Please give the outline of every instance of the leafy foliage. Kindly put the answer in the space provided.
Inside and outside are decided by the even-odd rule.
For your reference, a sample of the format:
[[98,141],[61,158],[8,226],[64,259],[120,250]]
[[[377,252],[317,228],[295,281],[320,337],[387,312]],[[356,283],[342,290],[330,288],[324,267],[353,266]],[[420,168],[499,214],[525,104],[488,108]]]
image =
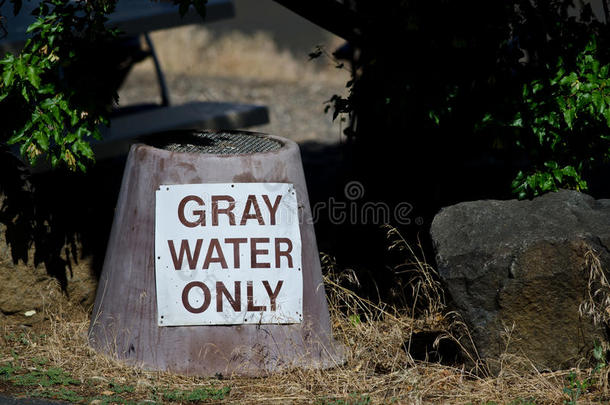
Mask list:
[[522,100],[522,108],[517,112],[512,125],[519,129],[517,145],[532,151],[531,160],[537,164],[526,173],[520,171],[512,185],[515,192],[522,198],[550,191],[556,191],[560,187],[578,190],[587,190],[587,183],[583,177],[583,172],[591,163],[610,159],[610,93],[607,88],[610,84],[610,64],[601,64],[595,38],[592,38],[582,51],[578,53],[573,68],[560,56],[555,66],[547,66],[549,80],[537,79],[523,85]]
[[111,71],[111,65],[106,62],[96,66],[96,53],[101,48],[91,48],[92,42],[102,47],[109,46],[117,35],[115,31],[105,29],[106,14],[113,10],[114,5],[112,1],[84,2],[73,3],[61,0],[45,0],[39,5],[37,20],[27,29],[31,36],[20,55],[7,54],[0,62],[2,66],[2,79],[0,113],[8,125],[3,128],[2,138],[10,145],[18,144],[22,155],[33,164],[43,155],[49,156],[51,164],[56,167],[61,161],[72,169],[85,169],[83,161],[93,159],[93,153],[87,141],[92,138],[100,139],[99,124],[108,124],[108,115],[113,102],[117,100],[116,89],[98,77],[106,71]]
[[[0,143],[19,146],[21,154],[28,162],[35,164],[42,158],[48,159],[53,167],[63,164],[72,170],[86,170],[86,161],[92,161],[94,157],[90,144],[91,139],[100,139],[100,124],[107,125],[113,105],[118,101],[117,90],[122,78],[119,67],[125,55],[121,55],[119,44],[120,39],[119,32],[106,26],[107,17],[115,8],[116,0],[77,1],[61,0],[42,0],[39,7],[35,12],[37,19],[26,31],[31,35],[19,55],[7,54],[0,61],[1,70],[0,91],[0,118],[3,124],[0,134]],[[201,15],[205,15],[205,0],[173,0],[183,16],[192,4]],[[21,9],[21,0],[12,0],[15,14]]]
[[[461,182],[455,167],[477,159],[510,160],[513,176],[512,189],[521,199],[561,188],[587,190],[586,172],[590,167],[610,161],[610,94],[607,90],[609,75],[608,29],[594,14],[590,5],[559,0],[518,0],[511,2],[491,2],[481,1],[459,2],[404,0],[380,7],[364,0],[353,0],[351,9],[364,18],[351,21],[359,33],[349,40],[354,48],[353,73],[348,97],[335,96],[330,101],[336,114],[349,114],[352,119],[345,133],[368,153],[379,133],[395,134],[393,141],[403,163],[414,162],[407,170],[416,168],[422,171],[437,170],[436,165],[443,165],[441,171]],[[406,56],[406,63],[397,63],[398,55]]]
[[72,378],[70,374],[61,369],[56,367],[44,368],[40,367],[47,362],[38,360],[36,367],[27,369],[17,366],[10,362],[0,365],[0,378],[9,381],[18,386],[26,386],[45,387],[60,386],[79,385],[80,381]]

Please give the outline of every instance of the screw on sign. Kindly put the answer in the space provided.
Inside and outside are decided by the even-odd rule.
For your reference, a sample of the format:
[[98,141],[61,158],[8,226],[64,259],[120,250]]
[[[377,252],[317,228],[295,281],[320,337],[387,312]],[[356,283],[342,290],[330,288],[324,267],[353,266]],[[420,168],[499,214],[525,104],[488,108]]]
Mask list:
[[155,247],[158,324],[162,326],[261,323],[300,323],[302,319],[302,305],[303,287],[301,267],[301,245],[296,194],[293,185],[282,183],[224,183],[208,184],[162,185],[156,193]]

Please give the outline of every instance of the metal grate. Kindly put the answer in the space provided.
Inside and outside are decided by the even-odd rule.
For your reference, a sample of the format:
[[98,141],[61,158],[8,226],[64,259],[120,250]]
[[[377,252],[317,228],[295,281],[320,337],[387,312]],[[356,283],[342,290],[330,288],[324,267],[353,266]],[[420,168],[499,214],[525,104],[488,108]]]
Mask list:
[[164,136],[150,143],[155,146],[169,151],[191,153],[218,154],[226,155],[233,154],[246,154],[259,153],[279,150],[283,145],[279,142],[260,134],[244,132],[182,131],[178,131]]

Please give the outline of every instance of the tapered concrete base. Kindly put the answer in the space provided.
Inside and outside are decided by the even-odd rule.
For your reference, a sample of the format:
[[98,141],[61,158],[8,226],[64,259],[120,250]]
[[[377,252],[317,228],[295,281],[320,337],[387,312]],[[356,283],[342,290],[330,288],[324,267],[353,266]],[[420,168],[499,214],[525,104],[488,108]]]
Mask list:
[[[304,176],[298,147],[293,141],[270,136],[282,145],[278,150],[262,153],[218,155],[203,153],[179,153],[140,144],[132,145],[127,162],[103,269],[99,284],[89,332],[89,342],[94,349],[137,366],[192,375],[238,374],[258,376],[290,367],[331,367],[342,363],[342,347],[332,339],[329,316],[322,281],[320,265]],[[158,326],[155,278],[155,191],[163,184],[232,183],[270,182],[294,184],[299,208],[303,275],[303,324],[277,325],[182,326],[168,327]]]

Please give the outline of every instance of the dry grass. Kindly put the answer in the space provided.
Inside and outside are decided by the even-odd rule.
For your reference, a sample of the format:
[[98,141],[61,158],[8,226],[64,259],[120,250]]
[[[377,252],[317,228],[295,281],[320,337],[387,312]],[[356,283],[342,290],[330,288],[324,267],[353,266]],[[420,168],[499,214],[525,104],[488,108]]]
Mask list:
[[[155,32],[151,36],[162,67],[166,73],[202,76],[236,77],[266,81],[270,80],[283,82],[307,81],[345,83],[349,78],[349,72],[343,69],[336,69],[331,60],[323,58],[308,62],[306,57],[297,57],[287,50],[280,50],[271,36],[264,32],[258,32],[253,35],[247,35],[238,31],[216,36],[204,27],[198,26],[188,26]],[[142,65],[142,69],[152,69],[152,63]],[[329,43],[329,48],[335,45]]]
[[[568,372],[523,375],[505,367],[500,377],[479,377],[463,369],[413,361],[405,350],[411,331],[426,327],[424,320],[415,320],[391,308],[385,308],[361,299],[327,279],[336,300],[331,307],[335,336],[347,346],[347,362],[342,366],[329,370],[292,370],[260,379],[234,377],[227,380],[208,378],[186,377],[163,372],[142,371],[101,356],[88,347],[86,338],[89,321],[88,313],[78,306],[49,306],[46,310],[50,320],[36,328],[24,330],[18,325],[4,325],[2,329],[2,346],[0,364],[11,362],[27,370],[36,367],[37,359],[49,359],[48,366],[60,367],[83,384],[69,388],[84,397],[94,397],[108,391],[112,382],[133,387],[135,391],[122,395],[126,399],[141,400],[154,398],[155,392],[166,390],[191,390],[204,387],[230,387],[231,391],[224,401],[231,403],[339,403],[332,399],[343,398],[356,403],[391,403],[449,402],[454,403],[507,403],[514,401],[535,399],[536,403],[559,403],[568,397],[562,392]],[[356,323],[353,317],[343,311],[345,305],[360,313],[366,314],[366,319]],[[592,400],[596,392],[585,394]],[[584,378],[585,371],[578,371],[579,375]],[[42,390],[34,387],[30,391]]]
[[[347,348],[345,364],[330,370],[291,370],[262,378],[233,377],[228,379],[186,377],[164,372],[145,371],[126,366],[96,353],[86,344],[90,313],[79,306],[56,302],[47,304],[45,310],[48,320],[31,328],[5,322],[1,329],[0,367],[9,363],[21,367],[20,374],[39,367],[42,358],[49,361],[42,367],[60,367],[82,384],[68,387],[89,402],[93,398],[112,394],[113,384],[132,388],[132,392],[117,394],[120,400],[167,402],[162,393],[171,391],[229,387],[231,392],[221,400],[210,400],[231,403],[310,403],[343,404],[388,403],[561,403],[570,399],[568,378],[570,373],[576,382],[590,378],[591,387],[576,396],[584,403],[607,398],[607,369],[594,374],[589,370],[575,370],[541,374],[525,360],[506,355],[502,360],[502,371],[495,377],[472,373],[463,366],[455,367],[413,360],[408,351],[411,337],[421,330],[444,330],[452,332],[440,296],[431,283],[425,288],[420,284],[419,291],[433,292],[422,298],[428,307],[416,318],[412,309],[401,310],[363,299],[342,286],[342,278],[330,257],[324,257],[328,275],[325,279],[335,337]],[[14,392],[43,392],[45,387],[15,387],[5,383],[0,388]],[[423,283],[434,281],[432,274],[421,274],[412,281]],[[420,262],[414,261],[421,272],[434,270]]]
[[599,255],[589,246],[585,254],[585,266],[589,273],[588,280],[587,297],[581,305],[580,310],[581,316],[591,317],[596,325],[604,324],[605,325],[610,325],[610,284],[602,267]]

